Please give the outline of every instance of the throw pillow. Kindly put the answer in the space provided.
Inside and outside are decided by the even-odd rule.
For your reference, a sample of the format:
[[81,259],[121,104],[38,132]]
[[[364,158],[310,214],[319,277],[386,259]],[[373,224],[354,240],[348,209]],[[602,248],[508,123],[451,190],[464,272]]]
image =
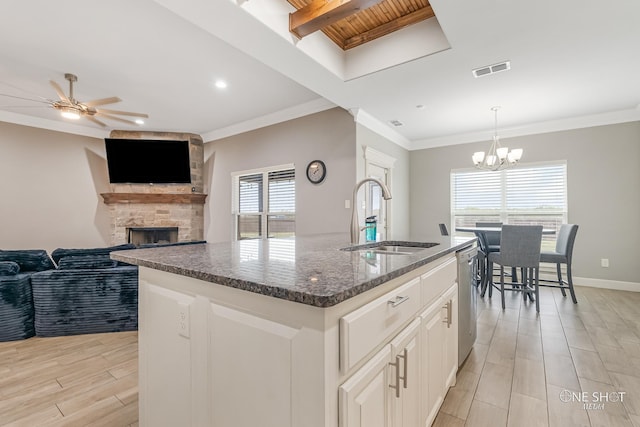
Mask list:
[[55,266],[46,251],[38,249],[39,250],[0,250],[0,261],[12,261],[16,263],[20,266],[20,271],[24,272],[37,271],[41,271],[55,269]]
[[12,261],[0,261],[0,276],[12,276],[18,274],[20,270],[20,266],[16,263]]

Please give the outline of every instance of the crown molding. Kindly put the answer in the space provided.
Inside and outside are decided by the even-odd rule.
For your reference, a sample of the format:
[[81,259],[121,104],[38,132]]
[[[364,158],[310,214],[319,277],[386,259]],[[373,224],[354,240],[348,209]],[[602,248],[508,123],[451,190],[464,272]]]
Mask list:
[[[500,131],[500,138],[506,138],[570,130],[636,121],[640,121],[640,104],[636,108],[609,112],[591,115],[534,123],[521,126],[502,129]],[[445,137],[416,140],[412,141],[410,150],[416,150],[468,143],[485,141],[490,140],[487,130],[475,132],[448,136]]]
[[46,119],[28,116],[20,114],[4,111],[0,111],[0,121],[26,126],[45,129],[60,132],[96,138],[102,139],[109,136],[109,130],[100,129]]

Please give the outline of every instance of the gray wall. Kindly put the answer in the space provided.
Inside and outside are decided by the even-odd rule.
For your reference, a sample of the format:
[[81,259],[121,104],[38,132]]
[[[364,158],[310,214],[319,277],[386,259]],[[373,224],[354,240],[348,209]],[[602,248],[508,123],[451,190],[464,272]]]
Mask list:
[[[364,148],[370,147],[396,159],[392,172],[391,187],[392,199],[389,201],[391,214],[390,218],[391,234],[389,238],[401,239],[409,237],[409,221],[410,189],[409,180],[410,158],[410,152],[382,136],[357,123],[357,149],[356,156],[357,180],[362,180],[365,176],[365,169]],[[361,212],[359,217],[362,223],[364,214]],[[362,196],[363,191],[360,191],[359,196]]]
[[[209,184],[205,218],[206,240],[210,242],[230,241],[233,237],[233,229],[231,199],[231,176],[233,172],[293,163],[296,170],[296,231],[298,235],[335,232],[349,232],[350,210],[344,208],[345,200],[350,199],[356,176],[355,165],[355,149],[356,129],[353,117],[342,109],[336,108],[322,112],[205,144],[205,169]],[[327,167],[327,177],[320,185],[311,184],[306,177],[306,167],[314,158],[324,161]]]
[[109,214],[100,194],[109,190],[104,140],[0,122],[0,223],[2,227],[0,234],[0,249],[41,249],[52,250],[58,247],[97,247],[109,244]]
[[[567,160],[568,198],[568,221],[580,225],[574,251],[574,276],[640,283],[640,272],[638,265],[640,234],[639,218],[640,204],[640,122],[619,124],[512,138],[502,140],[503,145],[513,148],[524,148],[523,163],[557,160]],[[469,168],[473,151],[486,150],[490,143],[486,142],[411,151],[411,232],[437,233],[438,222],[450,223],[450,169]],[[601,268],[600,258],[609,258],[610,268]]]

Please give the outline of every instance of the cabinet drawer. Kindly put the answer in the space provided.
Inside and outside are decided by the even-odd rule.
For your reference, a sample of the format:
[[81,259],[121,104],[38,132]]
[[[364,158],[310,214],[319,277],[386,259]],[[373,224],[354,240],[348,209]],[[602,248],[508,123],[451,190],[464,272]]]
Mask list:
[[372,350],[379,345],[413,316],[415,315],[421,306],[420,289],[420,278],[416,278],[352,312],[340,319],[340,365],[343,372],[347,372]]
[[457,279],[457,265],[456,258],[454,257],[448,261],[434,268],[421,276],[422,296],[422,305],[425,306],[429,304],[434,300],[445,292]]

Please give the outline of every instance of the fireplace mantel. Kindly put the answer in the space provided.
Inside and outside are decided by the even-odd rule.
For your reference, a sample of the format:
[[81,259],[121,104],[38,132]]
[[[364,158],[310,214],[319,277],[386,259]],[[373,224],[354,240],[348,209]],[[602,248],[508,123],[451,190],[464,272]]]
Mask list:
[[173,204],[200,204],[204,205],[207,194],[197,193],[100,193],[104,200],[104,203],[108,205],[121,203],[138,204],[158,204],[162,203]]

